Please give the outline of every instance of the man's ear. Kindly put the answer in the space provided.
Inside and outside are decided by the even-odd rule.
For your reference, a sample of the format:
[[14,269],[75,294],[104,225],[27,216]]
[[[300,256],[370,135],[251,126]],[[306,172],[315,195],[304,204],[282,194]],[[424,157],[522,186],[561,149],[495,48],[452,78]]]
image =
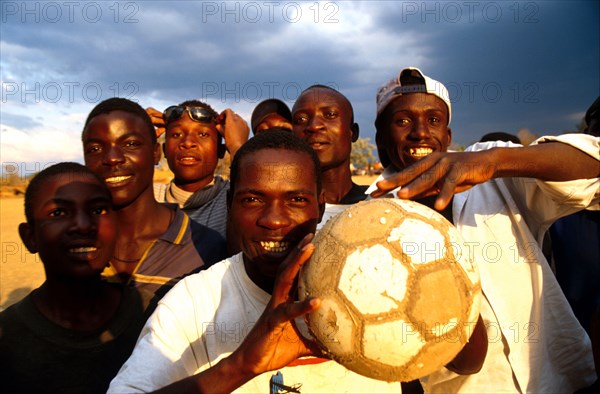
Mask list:
[[157,142],[154,147],[153,156],[154,154],[154,165],[157,166],[161,158],[161,144]]
[[448,147],[451,144],[452,140],[452,131],[450,127],[447,128],[448,136]]
[[352,134],[352,142],[358,141],[357,140],[359,136],[359,127],[358,123],[353,123],[351,127],[350,127]]
[[21,239],[23,243],[26,247],[30,253],[34,254],[38,252],[37,246],[35,240],[33,229],[28,223],[20,223],[18,227],[18,231]]

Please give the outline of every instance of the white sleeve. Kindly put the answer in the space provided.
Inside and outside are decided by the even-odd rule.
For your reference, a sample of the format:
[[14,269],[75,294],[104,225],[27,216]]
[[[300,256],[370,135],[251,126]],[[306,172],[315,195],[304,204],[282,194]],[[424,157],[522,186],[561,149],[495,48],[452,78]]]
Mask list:
[[196,308],[190,289],[194,289],[192,277],[198,279],[195,274],[181,281],[160,301],[158,306],[143,328],[137,343],[131,356],[122,367],[109,386],[108,393],[127,393],[150,392],[192,375],[197,372],[199,366],[208,364],[206,352],[198,351],[203,345],[201,339],[202,334],[196,324],[196,318],[199,312]]
[[[600,137],[590,135],[581,133],[574,133],[570,134],[565,134],[557,136],[542,136],[534,141],[529,145],[536,145],[549,142],[560,142],[571,146],[589,155],[599,161],[600,161]],[[486,150],[497,147],[522,147],[522,145],[501,141],[494,141],[490,142],[478,142],[466,148],[465,151],[468,152]]]
[[600,137],[590,135],[581,133],[574,133],[572,134],[565,134],[557,136],[544,136],[539,138],[530,144],[533,145],[549,142],[559,142],[567,144],[579,150],[584,152],[599,161],[600,161]]
[[[548,182],[538,181],[538,186],[558,204],[573,207],[577,210],[584,209],[596,205],[600,202],[600,178],[593,178],[591,179],[584,179],[562,182]],[[541,137],[531,144],[539,144],[549,142],[560,142],[571,146],[587,154],[598,161],[598,167],[600,171],[600,137],[584,134],[566,134],[558,136],[549,136]]]
[[[553,208],[548,207],[548,214],[545,222],[552,221],[558,218],[575,212],[597,204],[600,200],[600,177],[588,179],[579,179],[568,181],[556,182],[536,180],[536,185],[542,192],[546,196],[551,199]],[[587,154],[596,160],[600,169],[600,137],[578,133],[576,134],[566,134],[558,136],[547,136],[541,137],[533,142],[532,145],[550,142],[560,142],[571,146]],[[531,206],[536,207],[539,202],[533,201]]]
[[[530,227],[545,228],[559,218],[597,204],[600,199],[600,178],[580,179],[570,181],[552,182],[530,178],[508,177],[493,180],[499,184],[504,184],[517,201],[523,204],[520,209],[529,213],[530,218],[535,218],[535,223],[528,223]],[[559,136],[548,136],[542,137],[533,142],[532,145],[549,142],[560,142],[571,146],[583,152],[600,161],[600,138],[584,134],[567,134]],[[477,143],[469,147],[466,151],[476,151],[490,149],[496,147],[519,147],[520,145],[504,142],[489,142],[485,143]]]

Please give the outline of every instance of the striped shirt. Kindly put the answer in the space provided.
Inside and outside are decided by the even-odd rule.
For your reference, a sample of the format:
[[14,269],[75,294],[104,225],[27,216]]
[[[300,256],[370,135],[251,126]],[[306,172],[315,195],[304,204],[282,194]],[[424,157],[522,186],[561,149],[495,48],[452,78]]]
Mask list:
[[198,272],[204,264],[193,243],[189,217],[175,205],[169,206],[175,209],[175,217],[166,232],[149,246],[140,259],[131,276],[120,275],[110,262],[101,275],[110,282],[125,283],[152,292],[160,298],[182,278],[194,272]]
[[215,176],[214,182],[195,192],[188,195],[185,201],[179,201],[178,197],[185,195],[173,182],[166,184],[154,184],[154,195],[158,202],[178,203],[183,210],[192,220],[192,237],[198,251],[202,257],[207,267],[228,257],[226,242],[227,208],[227,192],[229,188],[229,182],[224,180],[220,176]]

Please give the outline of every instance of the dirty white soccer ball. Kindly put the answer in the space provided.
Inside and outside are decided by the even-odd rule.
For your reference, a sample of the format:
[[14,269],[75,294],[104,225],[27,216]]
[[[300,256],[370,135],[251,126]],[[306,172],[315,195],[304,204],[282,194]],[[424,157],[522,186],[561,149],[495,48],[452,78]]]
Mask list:
[[302,268],[299,278],[299,296],[301,300],[313,295],[322,299],[321,307],[307,317],[308,328],[322,349],[333,359],[353,371],[372,378],[388,381],[409,381],[432,373],[451,361],[463,347],[469,338],[478,319],[481,288],[478,272],[459,233],[453,225],[435,211],[412,201],[385,198],[361,202],[352,206],[328,222],[317,234],[314,240],[316,249],[310,261]]

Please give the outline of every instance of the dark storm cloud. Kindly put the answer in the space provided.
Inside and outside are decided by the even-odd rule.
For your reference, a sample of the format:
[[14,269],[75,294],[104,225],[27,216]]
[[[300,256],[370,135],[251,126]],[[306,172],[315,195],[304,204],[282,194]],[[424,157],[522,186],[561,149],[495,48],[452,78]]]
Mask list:
[[527,128],[537,134],[556,134],[575,129],[575,114],[583,112],[599,94],[599,33],[598,18],[599,8],[597,2],[436,2],[437,8],[431,3],[409,2],[393,12],[389,10],[379,21],[390,31],[418,28],[429,36],[431,66],[423,67],[423,71],[448,85],[453,103],[453,119],[454,139],[462,144],[474,143],[482,134],[492,131],[504,131],[515,133],[521,128]]
[[[101,99],[116,95],[136,99],[144,106],[158,106],[194,98],[206,99],[218,110],[230,107],[249,116],[255,103],[272,96],[286,100],[291,106],[301,90],[317,82],[337,87],[352,101],[362,137],[374,137],[375,93],[379,85],[396,75],[402,67],[413,65],[448,85],[453,101],[454,140],[464,146],[488,131],[516,132],[523,126],[538,134],[557,133],[575,127],[574,114],[583,112],[599,93],[598,2],[441,2],[410,1],[406,2],[213,2],[183,1],[179,2],[39,2],[38,19],[3,7],[1,72],[3,84],[3,101],[24,109],[45,101],[68,113],[74,106],[87,111]],[[62,17],[58,19],[49,4],[62,6]],[[71,16],[62,4],[75,4]],[[20,7],[24,2],[2,2],[15,6]],[[294,14],[301,5],[301,15]]]
[[[44,3],[38,3],[38,14],[34,15],[25,10],[3,16],[3,38],[2,77],[10,85],[5,98],[26,107],[43,101],[65,105],[80,103],[90,108],[101,99],[116,95],[137,99],[143,105],[152,105],[151,98],[173,102],[178,102],[191,97],[203,98],[217,103],[221,109],[227,106],[247,108],[247,112],[260,100],[273,96],[293,102],[301,90],[316,82],[338,86],[352,86],[354,73],[359,70],[357,63],[348,60],[360,58],[361,48],[342,45],[315,30],[316,23],[308,29],[301,26],[310,16],[305,9],[302,20],[291,12],[283,13],[287,3],[270,2],[280,6],[269,15],[269,7],[261,7],[262,17],[257,19],[249,11],[243,12],[247,5],[260,3],[227,3],[221,11],[210,7],[222,7],[226,3],[177,2],[95,3],[100,12],[91,7],[85,12],[76,6],[72,16],[63,8],[63,18],[54,18],[51,6],[44,12]],[[23,3],[12,2],[19,8]],[[340,18],[344,13],[338,8]],[[349,3],[343,7],[355,7]],[[289,3],[297,7],[299,3]]]

